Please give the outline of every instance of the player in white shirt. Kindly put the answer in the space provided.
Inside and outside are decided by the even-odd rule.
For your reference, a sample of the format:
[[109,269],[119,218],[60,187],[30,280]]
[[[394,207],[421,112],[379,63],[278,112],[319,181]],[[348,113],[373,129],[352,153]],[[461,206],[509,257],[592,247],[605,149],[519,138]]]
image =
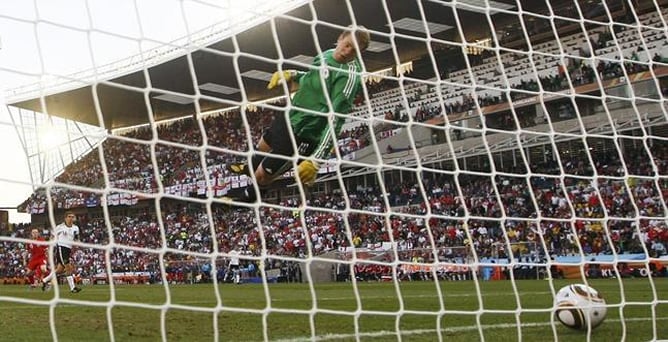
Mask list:
[[234,283],[236,284],[240,284],[241,283],[240,276],[240,253],[238,245],[237,248],[234,249],[229,252],[230,257],[229,266],[229,272],[226,274],[232,274]]
[[66,278],[69,286],[72,293],[77,293],[81,291],[81,288],[76,287],[73,275],[74,266],[70,261],[70,255],[73,241],[78,240],[79,232],[79,227],[73,223],[77,216],[72,211],[67,211],[64,216],[64,222],[55,227],[53,233],[53,237],[56,242],[54,253],[53,252],[55,268],[48,276],[43,279],[43,289],[48,288],[51,281],[55,276],[66,274]]

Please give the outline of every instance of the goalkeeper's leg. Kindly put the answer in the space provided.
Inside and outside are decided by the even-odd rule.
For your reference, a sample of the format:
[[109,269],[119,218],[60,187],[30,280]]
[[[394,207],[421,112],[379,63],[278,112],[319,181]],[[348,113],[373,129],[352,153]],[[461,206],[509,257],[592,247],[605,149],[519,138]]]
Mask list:
[[[247,163],[241,164],[231,164],[228,168],[231,172],[240,175],[245,175],[250,177],[251,172],[255,175],[258,185],[263,188],[272,183],[275,177],[266,173],[263,166],[263,163],[267,158],[258,154],[254,154]],[[245,187],[233,190],[228,193],[230,198],[239,201],[247,203],[253,203],[257,201],[257,194],[252,184],[250,184]],[[258,150],[264,152],[271,152],[271,147],[262,139],[258,145]]]
[[[242,166],[236,165],[229,166],[229,170],[234,173],[250,175],[250,171],[254,173],[256,182],[260,188],[265,188],[269,186],[280,176],[292,167],[293,163],[290,159],[285,158],[271,157],[255,154],[250,158],[249,163]],[[294,150],[289,128],[284,115],[279,115],[274,120],[269,128],[265,132],[257,146],[257,150],[262,152],[289,157],[293,156]],[[240,189],[241,195],[231,197],[238,197],[237,200],[250,203],[257,201],[257,195],[253,186],[249,185],[244,189]],[[296,139],[301,153],[310,153],[314,145],[300,140]]]
[[[269,189],[276,178],[284,173],[292,167],[292,162],[288,159],[265,157],[259,162],[254,174],[260,190],[260,196],[265,190]],[[229,194],[232,199],[247,203],[253,203],[257,201],[257,194],[253,184],[250,184],[245,187],[233,190]],[[254,164],[255,156],[251,162]]]
[[[252,171],[254,174],[255,172],[261,164],[265,157],[254,153],[249,162],[243,163],[237,163],[228,165],[228,170],[232,173],[239,175],[245,175],[250,177]],[[256,149],[262,152],[268,153],[272,151],[271,147],[262,138],[259,143]]]
[[[285,115],[277,115],[272,122],[269,128],[265,130],[256,148],[257,151],[268,153],[281,153],[279,152],[283,147],[285,140],[290,144],[289,135],[289,130],[285,119]],[[249,176],[253,173],[257,176],[263,177],[257,181],[260,186],[271,184],[270,179],[265,179],[264,175],[258,175],[258,171],[265,157],[254,153],[253,156],[245,163],[233,164],[228,166],[229,171],[236,174]],[[274,151],[276,147],[278,147],[278,151]],[[290,156],[292,153],[292,149],[290,148]]]

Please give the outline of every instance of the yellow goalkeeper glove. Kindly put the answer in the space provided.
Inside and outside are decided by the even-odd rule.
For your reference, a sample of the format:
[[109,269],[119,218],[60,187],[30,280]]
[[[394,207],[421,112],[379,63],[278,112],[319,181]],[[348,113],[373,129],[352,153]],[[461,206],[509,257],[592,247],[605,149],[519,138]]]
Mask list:
[[303,160],[298,166],[297,171],[298,179],[304,184],[308,186],[312,185],[315,182],[319,168],[319,166],[317,162],[309,160]]
[[294,70],[286,70],[284,71],[278,71],[274,72],[272,76],[270,81],[267,86],[267,89],[272,89],[275,87],[284,80],[286,81],[284,82],[289,82],[292,78],[292,77],[298,73]]

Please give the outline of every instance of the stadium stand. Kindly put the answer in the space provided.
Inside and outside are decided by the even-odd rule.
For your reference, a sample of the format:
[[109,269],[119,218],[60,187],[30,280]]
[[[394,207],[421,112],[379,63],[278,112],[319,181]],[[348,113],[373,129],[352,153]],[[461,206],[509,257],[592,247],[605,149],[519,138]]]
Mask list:
[[[305,217],[307,230],[301,229],[299,219],[289,210],[263,209],[263,230],[269,255],[301,257],[308,253],[304,239],[311,239],[315,256],[351,246],[374,250],[393,240],[401,251],[424,251],[422,258],[433,259],[429,229],[441,261],[456,262],[472,252],[466,250],[471,246],[480,258],[507,258],[503,249],[505,233],[511,243],[531,243],[532,249],[525,250],[527,257],[540,258],[581,254],[574,238],[579,238],[584,255],[602,255],[614,253],[643,253],[643,245],[655,257],[665,256],[668,239],[666,223],[660,220],[640,220],[640,228],[631,220],[605,220],[604,212],[614,213],[615,217],[630,217],[636,204],[643,215],[661,217],[665,215],[659,201],[668,198],[668,185],[662,183],[660,189],[652,182],[638,180],[631,185],[615,178],[598,183],[599,199],[592,185],[574,178],[569,179],[565,188],[560,186],[558,178],[532,179],[530,188],[523,177],[498,178],[498,200],[489,177],[474,177],[465,182],[462,196],[456,195],[453,180],[439,179],[428,181],[425,200],[416,185],[409,179],[397,184],[388,184],[388,200],[396,213],[386,222],[382,213],[387,211],[378,188],[367,191],[349,192],[350,208],[375,211],[379,215],[351,214],[347,218],[335,211],[346,208],[346,202],[340,194],[312,196],[309,205],[327,210],[308,212]],[[167,247],[174,251],[211,252],[214,237],[222,253],[239,244],[251,256],[260,256],[261,242],[252,211],[241,209],[217,208],[213,211],[216,236],[212,237],[205,210],[200,207],[175,204],[163,208],[163,218]],[[82,242],[104,245],[110,242],[109,231],[118,246],[130,246],[142,249],[163,248],[157,218],[145,208],[142,212],[115,218],[109,230],[103,219],[79,215],[78,220],[83,231]],[[116,272],[149,272],[153,279],[159,279],[158,254],[115,247],[110,257],[111,269]],[[23,271],[22,259],[25,252],[20,244],[4,242],[0,252],[0,278],[19,277]],[[100,249],[80,248],[75,255],[81,277],[91,277],[106,270],[104,254]],[[170,278],[186,282],[184,273],[199,272],[204,260],[194,261],[190,255],[168,253]],[[648,177],[654,170],[639,150],[630,150],[626,165],[636,165],[629,174]],[[668,174],[668,146],[658,147],[655,161],[659,167],[658,174]],[[608,159],[598,162],[599,173],[613,177],[621,171],[610,165],[621,165],[619,160]],[[18,225],[3,234],[28,238],[28,225]],[[475,219],[469,221],[467,234],[461,220],[441,217],[461,217],[465,205]],[[291,198],[276,204],[295,208],[299,206],[298,198]],[[534,218],[538,211],[544,219],[537,226],[521,219]],[[591,174],[593,170],[573,168],[573,174]],[[382,267],[373,277],[389,276],[388,269]],[[503,222],[499,220],[502,208],[511,219]],[[575,214],[568,207],[565,197],[569,197],[575,207]],[[351,227],[352,236],[346,236],[345,219]],[[567,220],[573,216],[580,217],[572,227]],[[535,209],[529,191],[538,199]],[[541,235],[548,250],[543,250]],[[361,277],[371,277],[368,270]],[[407,253],[405,262],[413,256]],[[612,239],[605,238],[608,230]]]

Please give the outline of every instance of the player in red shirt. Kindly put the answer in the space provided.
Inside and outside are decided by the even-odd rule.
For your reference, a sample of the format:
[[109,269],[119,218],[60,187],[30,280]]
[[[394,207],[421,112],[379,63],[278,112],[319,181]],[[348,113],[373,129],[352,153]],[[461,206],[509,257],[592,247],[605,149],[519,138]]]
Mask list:
[[[30,254],[30,260],[27,266],[26,275],[31,286],[37,286],[37,281],[41,281],[44,275],[48,274],[47,269],[48,260],[47,257],[48,244],[32,243],[28,243],[26,246]],[[32,240],[45,242],[46,241],[40,234],[38,229],[34,228],[31,231],[31,238]]]

